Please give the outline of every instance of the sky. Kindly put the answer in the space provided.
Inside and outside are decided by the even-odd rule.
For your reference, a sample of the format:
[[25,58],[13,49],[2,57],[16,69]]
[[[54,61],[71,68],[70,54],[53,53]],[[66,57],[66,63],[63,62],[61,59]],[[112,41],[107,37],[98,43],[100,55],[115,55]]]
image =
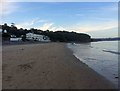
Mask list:
[[11,23],[15,23],[15,25],[19,28],[24,28],[28,29],[33,28],[44,30],[46,30],[48,29],[52,31],[57,31],[59,30],[64,31],[62,30],[71,31],[69,32],[74,31],[80,33],[86,33],[90,35],[92,36],[90,37],[117,37],[118,35],[118,3],[116,2],[4,2],[6,3],[1,3],[0,8],[2,12],[0,12],[0,20],[2,24],[7,23],[8,23],[9,26]]

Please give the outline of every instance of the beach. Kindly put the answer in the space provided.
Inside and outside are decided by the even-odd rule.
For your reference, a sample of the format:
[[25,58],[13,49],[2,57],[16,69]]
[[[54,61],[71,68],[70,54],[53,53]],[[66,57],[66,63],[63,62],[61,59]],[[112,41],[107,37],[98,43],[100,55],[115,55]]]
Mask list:
[[65,43],[43,43],[39,44],[31,44],[3,46],[2,49],[2,88],[5,89],[114,89],[114,88],[113,84],[90,68],[85,64],[78,60],[67,47]]

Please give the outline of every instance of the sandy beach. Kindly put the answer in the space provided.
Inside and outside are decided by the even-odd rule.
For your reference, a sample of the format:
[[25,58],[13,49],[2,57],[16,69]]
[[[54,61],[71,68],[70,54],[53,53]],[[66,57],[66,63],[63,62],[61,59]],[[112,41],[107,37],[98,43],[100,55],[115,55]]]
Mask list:
[[2,56],[2,72],[3,70],[2,79],[2,88],[5,89],[114,89],[113,85],[110,82],[100,75],[83,63],[73,56],[71,51],[66,47],[66,44],[62,43],[45,43],[41,44],[32,44],[4,46],[3,45]]

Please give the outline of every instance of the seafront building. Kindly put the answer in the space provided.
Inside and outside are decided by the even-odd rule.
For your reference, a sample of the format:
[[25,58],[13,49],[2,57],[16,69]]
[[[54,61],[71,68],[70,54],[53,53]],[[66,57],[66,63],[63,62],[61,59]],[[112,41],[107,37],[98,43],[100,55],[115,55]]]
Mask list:
[[48,36],[42,35],[31,33],[27,33],[26,35],[26,39],[29,40],[39,41],[44,42],[50,42],[50,38]]
[[[33,33],[27,33],[26,36],[26,40],[30,41],[34,41],[45,42],[50,42],[50,40],[48,36],[35,34]],[[20,38],[22,37],[18,38],[13,35],[11,35],[10,41],[22,41],[22,38]]]

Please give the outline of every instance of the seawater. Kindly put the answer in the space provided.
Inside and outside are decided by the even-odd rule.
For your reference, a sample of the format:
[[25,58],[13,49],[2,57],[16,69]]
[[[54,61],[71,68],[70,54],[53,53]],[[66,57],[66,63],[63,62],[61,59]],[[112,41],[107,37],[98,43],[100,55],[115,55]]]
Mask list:
[[97,72],[106,78],[110,81],[117,87],[118,87],[118,57],[120,56],[120,52],[118,50],[118,41],[102,41],[98,42],[84,43],[79,44],[71,43],[69,43],[67,44],[68,48],[70,48],[73,52],[75,56],[90,67]]

